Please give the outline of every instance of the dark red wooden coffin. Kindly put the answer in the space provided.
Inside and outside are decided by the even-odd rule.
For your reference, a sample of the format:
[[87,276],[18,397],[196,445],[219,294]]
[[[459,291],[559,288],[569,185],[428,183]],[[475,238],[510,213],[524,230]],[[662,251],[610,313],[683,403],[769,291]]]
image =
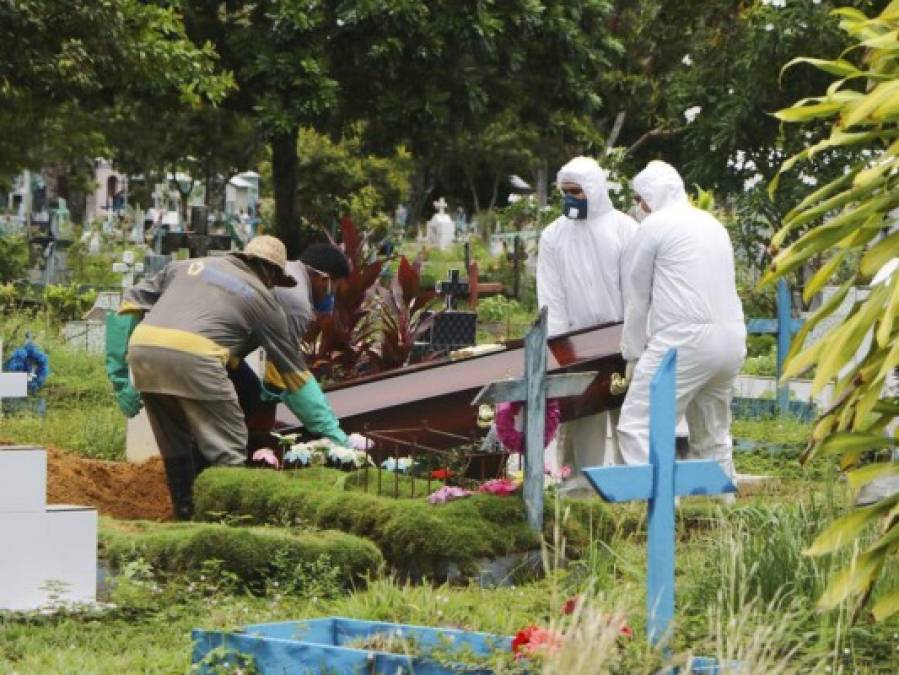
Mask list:
[[[443,359],[334,384],[325,388],[329,401],[345,432],[425,427],[466,435],[477,432],[477,408],[470,403],[483,386],[493,381],[522,376],[524,365],[523,341],[508,342],[504,350],[454,361]],[[598,371],[598,375],[585,393],[580,396],[562,399],[562,420],[569,420],[620,406],[624,397],[609,395],[610,380],[613,373],[624,373],[625,364],[620,354],[621,323],[614,323],[583,329],[549,339],[547,366],[550,373]],[[300,421],[283,405],[278,406],[277,421],[291,429],[301,427]]]

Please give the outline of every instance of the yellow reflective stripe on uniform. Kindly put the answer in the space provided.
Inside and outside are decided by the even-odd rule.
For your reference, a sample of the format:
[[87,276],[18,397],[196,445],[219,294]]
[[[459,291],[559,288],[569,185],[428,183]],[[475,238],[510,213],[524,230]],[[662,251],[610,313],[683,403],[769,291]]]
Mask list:
[[299,372],[295,371],[283,375],[274,365],[271,361],[267,361],[265,369],[264,378],[265,383],[270,384],[282,390],[286,390],[293,391],[302,387],[309,379],[311,375],[308,371]]
[[229,357],[229,350],[219,345],[208,338],[185,331],[148,325],[140,323],[135,329],[130,339],[129,346],[144,346],[165,348],[199,355],[215,357],[225,364]]
[[144,308],[136,304],[126,300],[121,303],[119,307],[117,312],[118,314],[135,313],[142,313],[146,310]]

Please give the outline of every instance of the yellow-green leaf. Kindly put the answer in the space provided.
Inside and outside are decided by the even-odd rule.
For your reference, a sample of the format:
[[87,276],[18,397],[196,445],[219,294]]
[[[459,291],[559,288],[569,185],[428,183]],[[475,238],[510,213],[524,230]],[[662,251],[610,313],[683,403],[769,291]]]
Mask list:
[[891,81],[878,84],[874,89],[856,103],[850,104],[848,112],[842,120],[842,127],[848,129],[866,120],[873,111],[888,101],[899,92],[899,81]]
[[805,57],[799,57],[791,60],[781,69],[781,78],[785,70],[801,63],[806,63],[818,69],[833,75],[844,77],[858,74],[860,71],[855,65],[844,59],[829,60]]
[[841,110],[843,103],[831,101],[783,109],[774,113],[775,117],[783,121],[792,123],[805,122],[824,117],[828,117],[832,116]]
[[876,602],[872,608],[872,613],[877,621],[882,621],[890,617],[897,612],[899,612],[899,589],[888,594]]
[[875,274],[888,262],[895,257],[899,257],[899,230],[883,239],[866,252],[861,261],[860,265],[860,269],[863,275],[867,277],[871,277]]
[[815,557],[836,551],[854,540],[862,531],[883,514],[887,512],[899,499],[895,497],[883,500],[870,506],[857,509],[834,521],[817,536],[811,546],[803,552],[805,556]]
[[850,596],[859,594],[866,590],[873,582],[881,571],[886,555],[881,552],[869,552],[860,556],[847,568],[841,571],[831,582],[818,603],[818,607],[825,610],[832,609]]
[[899,474],[899,463],[890,461],[891,462],[879,462],[866,465],[858,469],[851,471],[846,474],[849,485],[854,490],[858,490],[859,488],[873,480],[881,477]]
[[827,454],[838,454],[855,449],[872,450],[882,448],[888,448],[892,446],[892,441],[889,437],[878,434],[869,434],[861,432],[837,432],[822,442],[819,448],[819,452]]
[[812,299],[830,279],[844,259],[846,255],[846,251],[842,251],[834,256],[817,271],[812,278],[806,285],[803,291],[803,298],[806,304],[810,303]]

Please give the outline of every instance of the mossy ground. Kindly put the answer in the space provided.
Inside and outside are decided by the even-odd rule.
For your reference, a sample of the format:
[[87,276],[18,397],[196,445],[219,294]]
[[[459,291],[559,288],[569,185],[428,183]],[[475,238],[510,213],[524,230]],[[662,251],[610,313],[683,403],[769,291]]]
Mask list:
[[112,520],[104,520],[100,538],[101,553],[115,568],[122,569],[130,562],[142,561],[158,572],[176,576],[195,574],[209,568],[210,561],[214,561],[219,572],[233,576],[234,580],[254,592],[260,592],[268,583],[296,584],[317,567],[327,567],[335,582],[344,588],[350,588],[377,574],[384,563],[378,548],[366,540],[346,533],[330,531],[300,532],[268,527],[236,528],[220,524],[186,523],[165,524],[142,521],[131,522],[123,526]]
[[[215,520],[223,516],[244,518],[255,524],[272,523],[340,530],[369,539],[378,546],[391,569],[404,576],[442,578],[452,564],[464,572],[474,572],[476,560],[539,549],[539,538],[528,528],[520,496],[500,497],[482,494],[440,505],[430,505],[424,497],[399,499],[346,489],[346,474],[330,469],[315,467],[295,472],[229,469],[209,469],[200,476],[195,487],[196,512],[199,518]],[[615,527],[607,507],[595,500],[566,502],[560,513],[567,512],[561,531],[570,549],[575,552],[582,550],[591,539],[606,537]],[[557,513],[552,499],[546,499],[545,510],[546,536],[551,537]]]

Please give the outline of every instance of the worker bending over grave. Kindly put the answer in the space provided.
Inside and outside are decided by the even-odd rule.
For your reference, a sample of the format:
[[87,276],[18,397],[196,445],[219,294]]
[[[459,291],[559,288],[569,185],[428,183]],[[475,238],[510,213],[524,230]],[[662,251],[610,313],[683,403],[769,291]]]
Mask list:
[[[239,466],[246,462],[247,429],[235,389],[225,369],[231,357],[241,357],[261,346],[284,388],[281,399],[310,430],[345,446],[354,443],[343,432],[314,377],[306,369],[287,319],[271,288],[297,286],[297,280],[285,272],[286,249],[280,239],[263,235],[250,241],[244,251],[221,257],[209,257],[173,262],[155,276],[126,291],[118,313],[107,325],[107,369],[120,408],[129,417],[137,414],[143,402],[163,461],[176,518],[187,519],[193,515],[192,489],[199,467],[192,456],[194,443],[204,461],[212,465]],[[312,294],[323,285],[311,284]],[[135,383],[129,381],[129,365]]]
[[622,457],[626,464],[647,464],[649,454],[650,382],[668,349],[677,348],[677,419],[687,416],[690,458],[716,459],[730,477],[734,476],[730,430],[733,388],[745,356],[746,332],[741,303],[736,290],[733,248],[727,231],[713,215],[689,204],[681,177],[673,167],[661,161],[653,161],[632,180],[639,207],[650,214],[640,223],[639,231],[626,252],[623,285],[625,303],[622,354],[628,364],[629,388],[621,411],[618,433]]
[[[538,305],[548,307],[548,335],[552,336],[598,324],[622,321],[624,315],[621,285],[621,259],[623,251],[638,227],[635,220],[614,208],[609,196],[604,172],[594,159],[578,156],[561,168],[557,176],[557,186],[563,194],[562,215],[544,230],[539,241],[537,268]],[[586,467],[617,463],[618,450],[614,430],[618,415],[618,410],[589,416],[563,424],[560,431],[558,465],[554,469],[567,465],[573,469],[572,476],[561,489],[566,492],[581,490],[593,492],[580,470]],[[609,439],[609,417],[613,436]]]

